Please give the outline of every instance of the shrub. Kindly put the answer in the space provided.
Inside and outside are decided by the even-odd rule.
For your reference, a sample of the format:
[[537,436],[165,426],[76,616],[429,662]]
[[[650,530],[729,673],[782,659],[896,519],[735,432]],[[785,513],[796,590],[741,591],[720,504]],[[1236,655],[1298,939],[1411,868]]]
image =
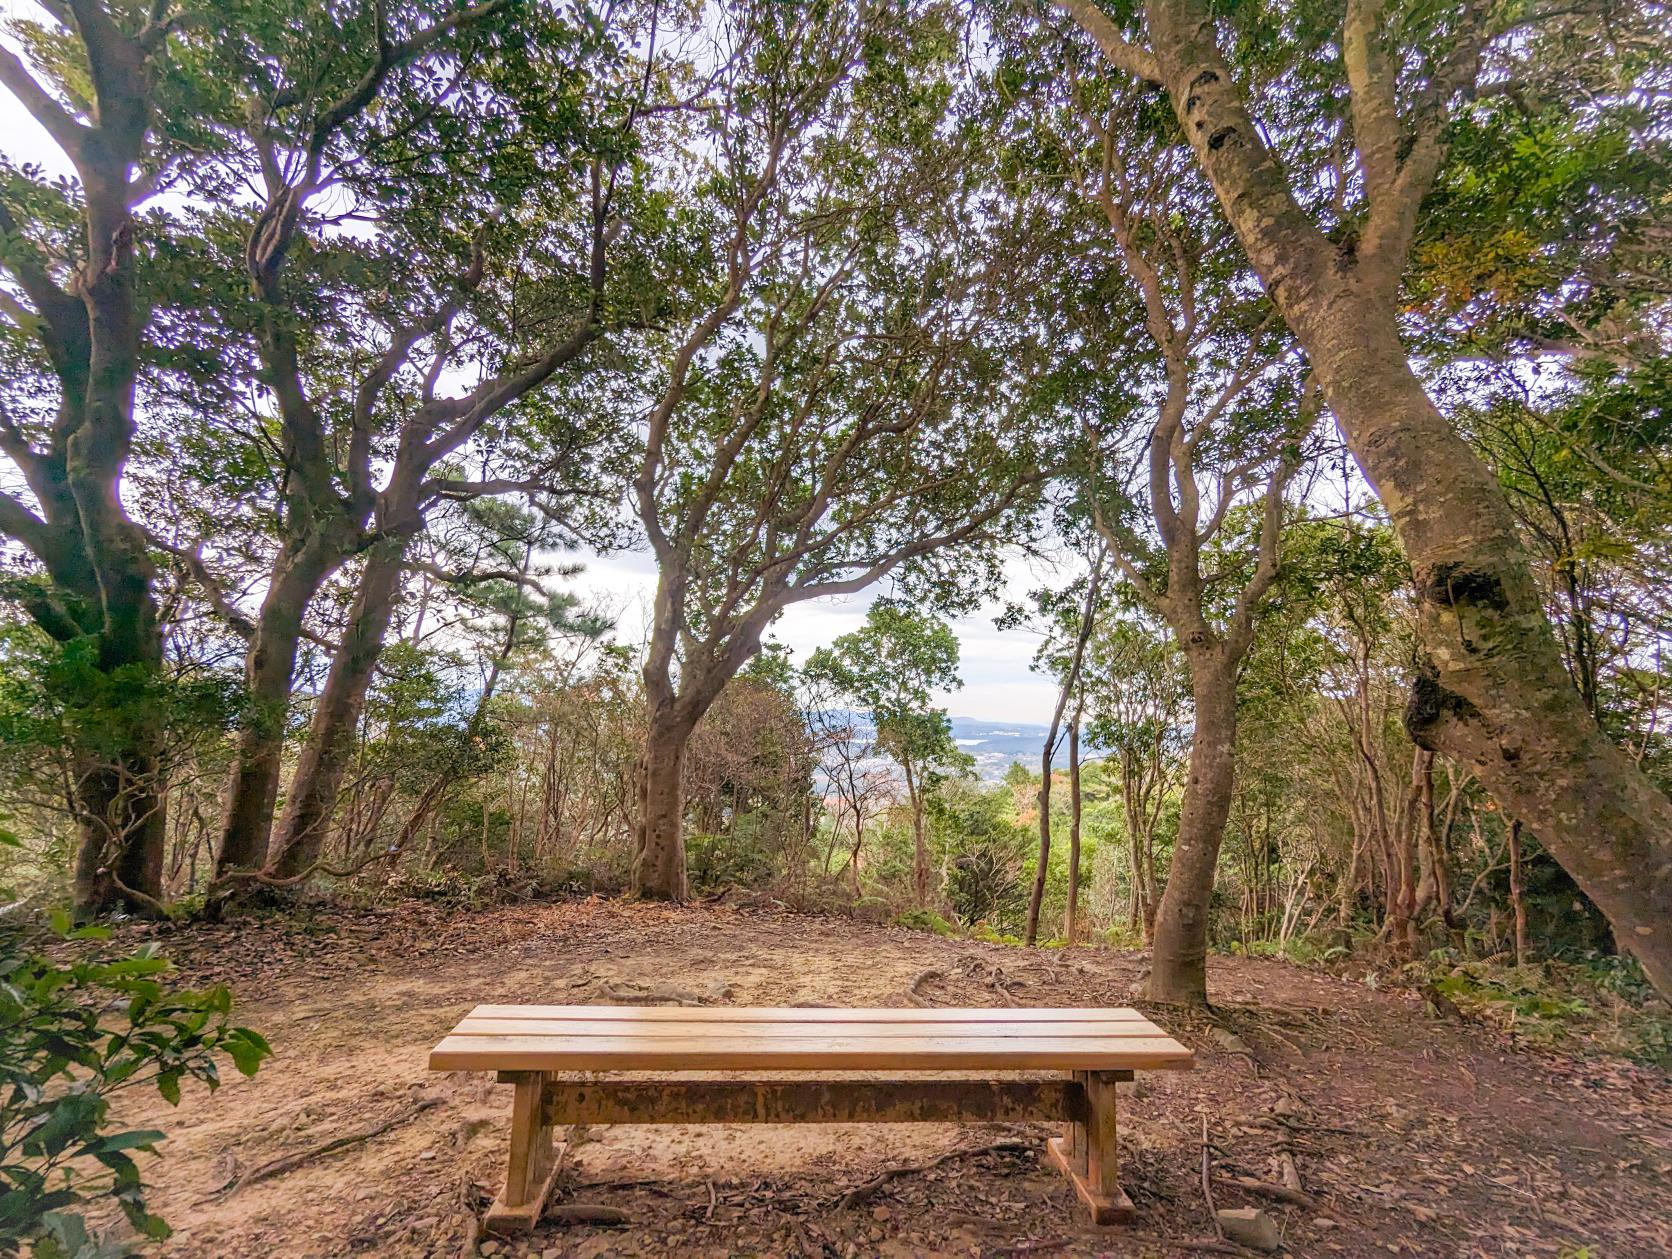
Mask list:
[[[0,939],[0,1197],[0,1254],[15,1254],[27,1242],[38,1259],[103,1259],[128,1253],[127,1244],[91,1233],[82,1210],[112,1199],[142,1238],[167,1237],[167,1224],[148,1211],[137,1154],[155,1154],[162,1131],[123,1129],[110,1120],[111,1098],[121,1090],[151,1085],[172,1105],[179,1102],[183,1080],[197,1079],[213,1090],[219,1083],[217,1056],[224,1053],[244,1075],[252,1075],[271,1049],[257,1032],[230,1023],[231,997],[223,985],[199,992],[171,988],[164,980],[170,965],[149,946],[115,960],[95,956],[65,964],[24,948],[17,935]],[[66,939],[91,942],[109,935],[103,928],[72,929],[62,915],[53,924]]]
[[998,932],[986,921],[976,923],[969,931],[969,938],[981,942],[1021,946],[1024,942],[1021,936]]
[[1253,957],[1281,958],[1302,965],[1316,965],[1337,960],[1348,955],[1350,950],[1343,946],[1331,944],[1327,939],[1295,934],[1283,942],[1269,938],[1231,941],[1229,953]]
[[690,884],[694,889],[711,890],[723,887],[760,888],[770,883],[777,871],[775,855],[768,843],[768,830],[759,817],[753,814],[739,815],[729,833],[718,834],[695,832],[685,839]]
[[931,910],[923,909],[914,909],[901,913],[896,919],[896,924],[913,930],[928,931],[941,936],[951,936],[956,934],[956,930],[951,923]]
[[388,879],[383,890],[386,894],[437,903],[450,909],[474,909],[480,907],[497,882],[497,875],[493,873],[469,873],[449,866],[430,869],[411,869],[399,871]]

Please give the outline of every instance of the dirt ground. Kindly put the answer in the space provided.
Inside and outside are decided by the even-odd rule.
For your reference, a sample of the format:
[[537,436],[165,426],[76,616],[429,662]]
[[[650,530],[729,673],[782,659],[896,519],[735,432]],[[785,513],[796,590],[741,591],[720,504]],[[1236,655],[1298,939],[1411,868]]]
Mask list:
[[[1158,1008],[1147,1012],[1199,1052],[1195,1072],[1146,1074],[1121,1104],[1122,1177],[1140,1215],[1134,1227],[1096,1230],[1081,1221],[1067,1184],[1040,1156],[1049,1127],[868,1126],[596,1128],[570,1142],[558,1202],[618,1207],[628,1220],[615,1228],[547,1223],[529,1240],[481,1247],[503,1256],[1179,1255],[1213,1234],[1200,1180],[1202,1117],[1209,1121],[1217,1206],[1260,1206],[1280,1225],[1288,1251],[1301,1255],[1555,1255],[1618,1258],[1672,1255],[1672,1079],[1615,1059],[1575,1059],[1515,1044],[1495,1029],[1431,1017],[1416,998],[1266,960],[1214,958],[1211,982],[1220,1024]],[[214,1096],[191,1092],[177,1112],[150,1097],[124,1116],[165,1127],[164,1158],[150,1169],[155,1207],[177,1230],[163,1252],[181,1258],[468,1255],[471,1214],[499,1183],[508,1136],[509,1092],[484,1075],[428,1073],[426,1050],[477,1002],[602,1002],[644,984],[675,984],[723,1003],[897,1005],[927,967],[922,996],[947,1004],[1132,1005],[1143,957],[1099,948],[1034,953],[841,920],[727,907],[668,908],[588,899],[449,914],[433,907],[323,911],[302,927],[270,921],[171,931],[162,943],[191,982],[232,982],[241,1019],[270,1037],[276,1055],[254,1080],[230,1079]],[[228,1194],[221,1188],[259,1165],[395,1119],[389,1131]],[[1020,1135],[1024,1148],[969,1154],[895,1178],[861,1203],[841,1210],[835,1200],[887,1170]],[[1310,1207],[1255,1196],[1226,1178],[1280,1182],[1282,1151],[1292,1152]]]

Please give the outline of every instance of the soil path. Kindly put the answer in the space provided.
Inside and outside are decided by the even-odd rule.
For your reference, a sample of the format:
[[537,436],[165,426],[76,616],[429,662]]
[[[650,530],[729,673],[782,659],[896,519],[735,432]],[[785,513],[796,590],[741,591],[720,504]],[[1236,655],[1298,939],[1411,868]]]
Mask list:
[[[895,1179],[861,1206],[838,1211],[833,1200],[885,1169],[1012,1135],[1044,1140],[1047,1128],[986,1129],[936,1125],[597,1129],[570,1144],[561,1200],[619,1207],[630,1219],[619,1228],[547,1224],[528,1241],[494,1247],[508,1256],[1178,1255],[1177,1241],[1212,1236],[1199,1181],[1201,1117],[1210,1122],[1216,1173],[1278,1182],[1280,1151],[1289,1149],[1314,1206],[1277,1204],[1219,1180],[1216,1204],[1267,1209],[1295,1255],[1662,1257],[1672,1253],[1672,1082],[1664,1073],[1607,1059],[1573,1059],[1518,1046],[1485,1027],[1432,1019],[1414,998],[1264,960],[1214,958],[1212,976],[1219,1021],[1148,1011],[1199,1053],[1198,1071],[1144,1076],[1122,1107],[1123,1178],[1141,1218],[1133,1229],[1096,1230],[1081,1224],[1065,1182],[1032,1150],[975,1155]],[[611,986],[672,983],[729,1004],[901,1005],[914,978],[936,967],[921,992],[948,1005],[1131,1005],[1143,959],[1106,949],[1033,953],[840,920],[725,908],[666,908],[587,899],[450,914],[420,905],[392,911],[325,911],[311,924],[263,923],[173,931],[163,945],[191,982],[231,981],[241,1019],[269,1035],[277,1054],[254,1080],[230,1079],[215,1095],[191,1094],[177,1112],[148,1100],[126,1116],[168,1130],[153,1206],[177,1229],[164,1253],[178,1257],[461,1256],[468,1214],[502,1172],[509,1096],[485,1075],[431,1075],[427,1049],[476,1002],[602,1002]],[[367,1127],[428,1097],[440,1102],[389,1132],[228,1196],[214,1191],[251,1167]]]

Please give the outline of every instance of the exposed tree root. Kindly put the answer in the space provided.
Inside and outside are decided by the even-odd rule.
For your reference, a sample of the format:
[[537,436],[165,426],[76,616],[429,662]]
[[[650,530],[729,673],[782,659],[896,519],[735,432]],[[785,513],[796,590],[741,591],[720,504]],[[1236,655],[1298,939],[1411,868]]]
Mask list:
[[602,1204],[577,1202],[549,1205],[542,1216],[542,1221],[566,1224],[623,1225],[631,1222],[631,1216],[622,1209]]
[[412,1121],[419,1115],[443,1103],[440,1098],[425,1098],[413,1102],[395,1114],[363,1129],[330,1140],[309,1149],[274,1159],[256,1166],[221,1187],[217,1192],[229,1198],[247,1186],[288,1173],[318,1158],[365,1142]]
[[1200,1188],[1206,1204],[1207,1213],[1219,1242],[1224,1242],[1224,1231],[1219,1221],[1211,1187],[1212,1161],[1212,1146],[1209,1139],[1208,1121],[1205,1114],[1202,1118],[1200,1149]]
[[459,1194],[464,1226],[459,1259],[472,1259],[477,1253],[477,1247],[481,1232],[480,1206],[481,1200],[477,1187],[467,1172],[461,1177]]
[[691,1007],[701,1006],[724,1000],[732,994],[731,984],[721,980],[700,991],[669,984],[647,984],[629,980],[606,980],[599,985],[599,993],[611,1001],[636,1004],[667,1004]]
[[936,1003],[919,994],[921,987],[932,980],[945,978],[944,970],[934,967],[923,969],[912,981],[906,991],[905,997],[911,1004],[921,1007],[933,1007]]
[[1303,1190],[1250,1178],[1219,1173],[1218,1180],[1252,1194],[1307,1208],[1316,1207],[1316,1200]]
[[908,1175],[921,1174],[950,1161],[986,1153],[1033,1150],[1035,1143],[1031,1141],[1011,1138],[980,1146],[962,1147],[949,1151],[921,1164],[905,1165],[887,1169],[872,1179],[848,1190],[836,1202],[836,1209],[845,1210],[866,1202],[894,1180]]

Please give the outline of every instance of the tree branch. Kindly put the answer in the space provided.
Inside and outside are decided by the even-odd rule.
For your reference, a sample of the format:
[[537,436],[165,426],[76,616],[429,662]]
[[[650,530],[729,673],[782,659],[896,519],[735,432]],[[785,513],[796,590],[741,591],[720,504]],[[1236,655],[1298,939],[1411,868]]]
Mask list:
[[1159,84],[1164,82],[1160,64],[1152,53],[1128,41],[1120,32],[1114,22],[1094,0],[1051,0],[1053,6],[1063,11],[1095,40],[1106,59],[1120,69],[1144,81]]
[[148,544],[178,559],[204,594],[213,609],[238,636],[251,642],[257,634],[257,625],[232,602],[223,585],[208,568],[198,548],[187,549],[169,542],[150,529],[143,529]]
[[0,46],[0,82],[43,128],[66,155],[79,165],[84,143],[91,129],[72,116],[34,77],[19,58],[8,49]]

